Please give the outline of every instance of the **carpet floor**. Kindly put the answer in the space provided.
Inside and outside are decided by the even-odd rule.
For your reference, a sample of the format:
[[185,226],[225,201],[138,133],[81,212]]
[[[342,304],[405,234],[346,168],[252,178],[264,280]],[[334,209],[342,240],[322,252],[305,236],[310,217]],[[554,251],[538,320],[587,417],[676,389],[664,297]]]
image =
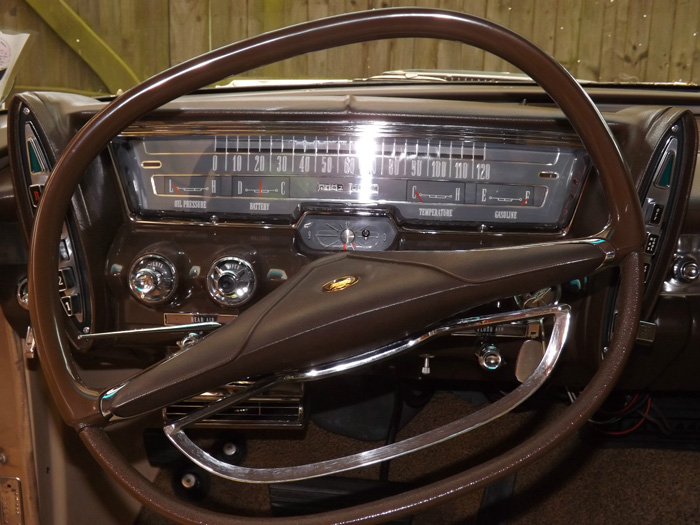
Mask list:
[[[696,495],[700,482],[700,452],[648,448],[608,448],[576,436],[536,463],[518,472],[512,497],[503,524],[567,524],[576,523],[599,524],[685,524],[700,523],[700,498]],[[415,484],[423,484],[467,468],[506,450],[554,418],[566,406],[558,397],[544,395],[526,407],[491,424],[432,448],[392,461],[389,470],[389,481]],[[322,460],[363,450],[370,444],[331,433],[311,424],[299,439],[257,438],[248,440],[245,466],[276,466]],[[210,493],[199,503],[207,508],[252,516],[270,516],[269,493],[266,486],[235,483],[213,478]],[[472,402],[451,393],[437,393],[430,402],[399,434],[399,440],[455,419],[455,415],[473,410]],[[413,517],[413,524],[483,524],[478,517],[483,491],[477,491],[434,506]],[[138,525],[161,525],[169,522],[145,509],[137,520]],[[343,475],[378,480],[380,473],[379,465],[375,465]],[[164,490],[171,490],[172,471],[163,468],[156,481]]]

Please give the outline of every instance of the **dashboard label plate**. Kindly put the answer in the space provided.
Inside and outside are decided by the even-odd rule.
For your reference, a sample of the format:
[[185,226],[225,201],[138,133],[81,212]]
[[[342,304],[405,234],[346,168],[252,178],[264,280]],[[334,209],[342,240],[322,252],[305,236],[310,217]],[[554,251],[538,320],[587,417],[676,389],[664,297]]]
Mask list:
[[235,319],[238,315],[224,314],[184,313],[164,313],[164,325],[169,326],[176,325],[191,324],[209,322],[217,322],[225,324]]

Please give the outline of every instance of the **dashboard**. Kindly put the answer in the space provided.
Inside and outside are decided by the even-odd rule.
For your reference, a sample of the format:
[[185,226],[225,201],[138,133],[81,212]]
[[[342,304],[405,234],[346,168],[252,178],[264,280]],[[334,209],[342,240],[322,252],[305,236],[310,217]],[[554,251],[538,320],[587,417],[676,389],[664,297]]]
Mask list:
[[[365,281],[363,256],[386,262],[382,275],[401,272],[400,287],[375,279],[359,309],[367,320],[355,338],[381,341],[386,327],[400,324],[389,315],[371,315],[384,297],[399,304],[421,287],[426,273],[391,269],[402,256],[416,266],[455,269],[452,256],[470,254],[465,280],[509,273],[507,256],[493,261],[482,254],[577,242],[609,228],[610,217],[599,174],[570,125],[540,90],[525,87],[384,85],[271,91],[229,90],[188,95],[144,116],[116,135],[86,171],[71,200],[61,228],[56,281],[72,356],[81,377],[100,388],[116,385],[190,347],[204,342],[267,306],[311,266],[345,257],[358,269],[329,277],[323,290],[314,289],[284,318],[272,318],[271,327],[289,332],[313,311],[310,302]],[[429,317],[447,322],[503,316],[510,321],[467,329],[427,342],[421,349],[353,373],[348,381],[281,384],[194,423],[188,432],[203,441],[270,431],[295,438],[311,422],[337,434],[363,439],[365,413],[355,412],[345,424],[332,421],[336,402],[362,403],[376,393],[400,387],[428,398],[434,390],[481,390],[495,396],[516,386],[524,349],[537,357],[553,328],[548,319],[527,320],[527,310],[567,305],[572,314],[566,346],[547,385],[575,390],[584,387],[603,361],[617,325],[619,270],[583,271],[579,277],[556,283],[558,261],[539,249],[533,258],[540,274],[503,287],[509,291],[467,310],[432,302],[433,313],[414,309],[405,336],[435,327],[422,322]],[[644,275],[642,311],[635,349],[618,386],[622,389],[697,391],[700,302],[700,179],[695,176],[698,108],[686,109],[693,97],[620,88],[591,92],[617,140],[639,199],[646,235],[640,255]],[[15,97],[8,111],[9,165],[0,171],[10,183],[0,187],[0,232],[6,251],[1,257],[0,290],[3,311],[18,335],[32,337],[27,307],[33,297],[27,283],[27,252],[38,207],[55,166],[72,138],[106,103],[73,94],[27,93]],[[252,383],[240,380],[166,406],[162,413],[165,422],[184,419],[245,391]],[[280,352],[274,365],[288,370],[306,349],[300,345],[291,352]],[[226,341],[223,357],[235,353],[239,341]],[[317,346],[334,346],[333,328]],[[169,385],[169,370],[153,383]],[[537,279],[555,281],[548,287],[532,285]],[[381,417],[391,417],[391,409],[378,408]]]
[[[75,193],[61,236],[58,284],[75,351],[88,359],[120,361],[137,347],[136,362],[144,365],[170,351],[190,327],[231,322],[297,274],[311,261],[342,251],[374,252],[411,251],[439,253],[489,247],[509,247],[591,235],[605,229],[608,218],[597,174],[579,140],[561,114],[544,100],[517,106],[491,90],[492,101],[484,102],[484,88],[425,88],[409,97],[403,88],[357,87],[354,94],[331,86],[312,96],[307,89],[270,94],[239,92],[193,95],[174,101],[123,130],[93,164]],[[628,162],[640,198],[647,234],[643,257],[645,276],[645,319],[652,320],[662,291],[694,279],[694,259],[680,261],[675,253],[693,173],[696,131],[693,115],[681,109],[644,105],[614,109],[605,114]],[[36,93],[19,96],[10,109],[13,174],[21,228],[27,239],[41,194],[60,153],[74,133],[102,106],[101,102],[75,95]],[[564,300],[587,314],[576,316],[577,337],[561,368],[562,381],[577,384],[595,366],[607,341],[593,340],[586,333],[603,333],[610,337],[614,328],[614,292],[615,277],[608,272],[502,300],[487,307],[495,310]],[[27,314],[16,307],[30,299],[20,264],[7,278],[12,281],[12,318],[21,333]],[[478,367],[459,372],[471,380],[492,380],[495,374]],[[654,373],[647,369],[633,373],[633,382],[649,382]],[[141,332],[164,327],[164,334]],[[653,356],[665,352],[651,345]]]

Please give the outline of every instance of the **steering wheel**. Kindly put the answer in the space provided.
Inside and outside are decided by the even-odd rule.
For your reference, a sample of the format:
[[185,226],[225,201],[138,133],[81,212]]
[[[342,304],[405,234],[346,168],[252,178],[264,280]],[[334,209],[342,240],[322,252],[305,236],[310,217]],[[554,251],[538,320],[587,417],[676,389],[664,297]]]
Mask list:
[[[517,34],[485,20],[459,13],[428,9],[401,8],[352,13],[282,29],[218,49],[167,70],[124,93],[93,117],[71,140],[45,189],[34,226],[29,267],[32,321],[42,367],[63,419],[75,428],[96,460],[138,500],[170,518],[190,523],[235,523],[266,519],[236,517],[196,508],[158,490],[124,459],[108,438],[104,428],[118,419],[142,415],[197,393],[243,378],[263,378],[257,383],[261,388],[281,378],[297,378],[322,371],[338,372],[336,365],[376,358],[376,348],[394,352],[398,341],[411,345],[416,325],[428,328],[462,310],[508,295],[594,273],[603,267],[620,266],[619,314],[616,329],[604,361],[578,399],[553,422],[509,452],[463,472],[404,493],[346,509],[291,519],[295,524],[387,520],[491,483],[537,458],[581,426],[609,394],[626,361],[635,336],[641,305],[642,275],[639,252],[644,235],[639,202],[619,150],[607,124],[582,88],[554,59]],[[550,95],[575,129],[599,173],[610,212],[608,226],[592,237],[511,248],[452,252],[383,252],[333,255],[310,263],[286,283],[241,314],[238,319],[207,336],[203,340],[106,391],[94,391],[81,380],[73,362],[55,281],[61,227],[73,192],[91,162],[121,130],[163,104],[227,76],[304,53],[363,41],[405,37],[434,38],[458,41],[494,53],[527,73]],[[346,275],[359,276],[358,284],[338,294],[322,294],[321,285]],[[370,316],[391,315],[392,327],[373,325]],[[554,364],[545,360],[540,365],[546,373]],[[401,286],[408,277],[416,286]]]

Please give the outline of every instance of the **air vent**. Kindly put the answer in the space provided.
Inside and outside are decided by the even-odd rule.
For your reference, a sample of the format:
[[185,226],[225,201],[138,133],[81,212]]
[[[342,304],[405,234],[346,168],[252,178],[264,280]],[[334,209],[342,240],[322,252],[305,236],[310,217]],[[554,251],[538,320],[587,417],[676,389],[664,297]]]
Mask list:
[[[196,428],[239,429],[260,429],[301,428],[304,422],[303,397],[303,384],[291,384],[278,387],[224,410],[193,425]],[[238,382],[229,385],[225,388],[215,392],[208,392],[170,406],[165,409],[165,416],[168,421],[179,419],[225,396],[238,392],[247,387],[250,383]]]

